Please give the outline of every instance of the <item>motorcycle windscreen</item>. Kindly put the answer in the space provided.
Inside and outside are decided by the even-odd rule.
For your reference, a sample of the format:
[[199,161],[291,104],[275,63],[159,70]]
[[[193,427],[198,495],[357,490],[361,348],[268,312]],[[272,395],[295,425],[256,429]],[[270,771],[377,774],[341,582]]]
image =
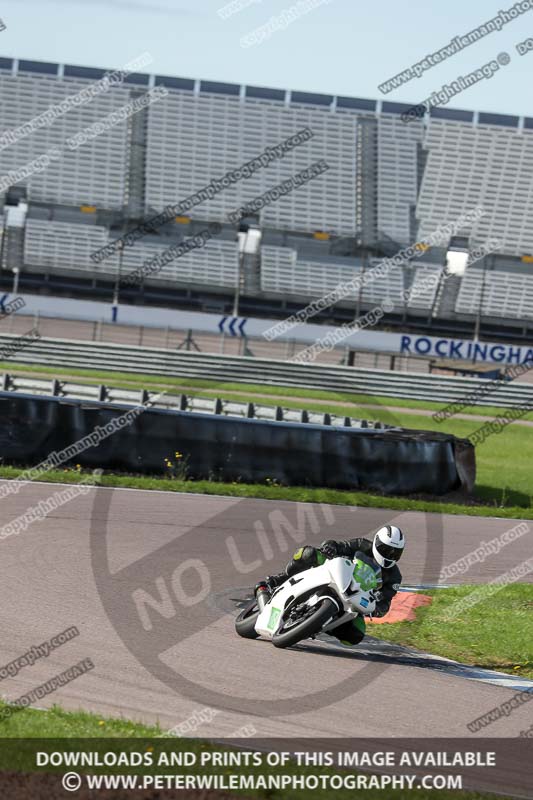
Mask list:
[[381,569],[375,562],[363,554],[358,552],[353,562],[353,580],[358,583],[362,591],[369,591],[373,589],[378,589],[382,584]]

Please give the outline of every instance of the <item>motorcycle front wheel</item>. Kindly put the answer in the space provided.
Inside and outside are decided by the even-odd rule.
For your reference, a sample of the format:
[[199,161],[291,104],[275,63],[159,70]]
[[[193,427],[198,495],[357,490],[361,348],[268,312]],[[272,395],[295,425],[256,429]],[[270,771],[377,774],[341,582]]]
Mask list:
[[283,620],[281,627],[273,636],[272,641],[275,646],[281,648],[289,647],[320,632],[325,624],[337,614],[338,610],[337,606],[330,598],[325,597],[313,607],[299,606],[293,608],[287,618]]

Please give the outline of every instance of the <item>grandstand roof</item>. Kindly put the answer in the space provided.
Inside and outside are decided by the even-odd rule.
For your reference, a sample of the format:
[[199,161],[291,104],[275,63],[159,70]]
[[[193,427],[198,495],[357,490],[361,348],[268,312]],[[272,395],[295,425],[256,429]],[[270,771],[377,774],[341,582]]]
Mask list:
[[[171,90],[215,94],[252,99],[266,100],[291,105],[305,104],[349,111],[391,114],[400,115],[418,103],[404,103],[373,99],[330,95],[294,90],[286,90],[171,76],[152,75],[147,73],[134,73],[125,78],[125,83],[136,83],[140,85],[164,85]],[[97,80],[103,77],[107,69],[49,62],[0,57],[0,69],[10,71],[14,74],[25,72],[47,75],[63,76]],[[431,117],[485,125],[533,129],[533,118],[443,107],[435,107],[430,110]]]

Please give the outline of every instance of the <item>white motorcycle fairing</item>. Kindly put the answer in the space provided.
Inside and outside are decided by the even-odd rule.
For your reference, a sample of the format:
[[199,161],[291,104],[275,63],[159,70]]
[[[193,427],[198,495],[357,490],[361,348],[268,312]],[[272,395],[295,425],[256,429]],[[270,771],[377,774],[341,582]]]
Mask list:
[[[284,616],[301,596],[307,595],[307,599],[303,601],[308,606],[314,606],[325,597],[331,598],[339,613],[323,626],[322,630],[329,630],[360,614],[367,615],[375,611],[375,600],[371,591],[366,590],[364,578],[365,570],[372,572],[371,568],[357,559],[351,560],[342,556],[327,561],[322,565],[305,570],[290,578],[276,590],[257,618],[255,629],[258,635],[271,639],[282,626]],[[357,581],[353,569],[362,569],[361,581]]]

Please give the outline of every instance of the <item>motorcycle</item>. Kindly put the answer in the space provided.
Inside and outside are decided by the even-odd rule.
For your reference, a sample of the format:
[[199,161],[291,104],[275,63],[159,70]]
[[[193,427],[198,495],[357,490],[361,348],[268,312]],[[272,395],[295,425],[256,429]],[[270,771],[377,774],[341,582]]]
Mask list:
[[271,594],[266,591],[259,591],[254,599],[237,617],[235,627],[237,634],[245,638],[254,639],[261,637],[271,640],[274,646],[281,648],[289,647],[320,633],[330,633],[338,626],[360,615],[369,616],[374,613],[377,600],[376,596],[382,585],[381,568],[372,558],[358,551],[353,559],[338,557],[328,560],[323,564],[301,572],[289,578]]

